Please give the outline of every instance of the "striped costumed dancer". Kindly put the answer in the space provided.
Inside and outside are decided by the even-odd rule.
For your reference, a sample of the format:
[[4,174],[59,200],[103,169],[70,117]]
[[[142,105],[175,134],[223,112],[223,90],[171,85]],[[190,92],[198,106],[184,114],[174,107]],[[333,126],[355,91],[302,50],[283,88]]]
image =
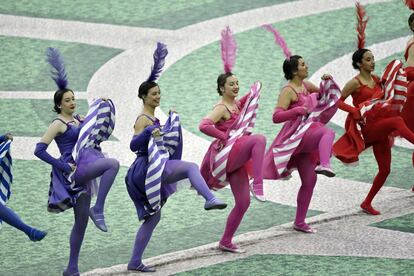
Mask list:
[[[407,43],[404,56],[406,61],[405,65],[405,69],[407,76],[407,98],[402,111],[401,115],[405,122],[408,128],[412,131],[414,131],[414,47],[412,47],[414,44],[414,36],[409,39]],[[414,12],[408,17],[408,23],[410,30],[414,33]],[[414,11],[414,0],[404,0],[408,8]],[[414,167],[414,152],[412,158],[412,162]],[[411,190],[414,192],[414,185]]]
[[[64,63],[59,51],[54,48],[47,48],[47,60],[52,67],[52,77],[59,88],[54,95],[54,111],[58,114],[56,119],[51,124],[37,145],[35,151],[35,155],[42,160],[52,165],[48,204],[48,212],[59,213],[73,207],[75,216],[75,220],[70,237],[70,253],[68,265],[63,275],[79,275],[78,266],[78,261],[80,250],[86,229],[89,215],[99,230],[107,232],[104,217],[104,205],[106,197],[114,181],[119,169],[119,162],[114,159],[105,157],[101,151],[100,146],[101,142],[108,139],[114,127],[115,111],[112,101],[104,99],[95,100],[90,106],[87,116],[83,118],[75,114],[76,103],[74,92],[67,87],[68,83]],[[58,158],[52,157],[46,150],[48,146],[54,139],[62,155]],[[94,207],[90,208],[91,198],[96,192],[97,198]],[[96,177],[101,177],[98,184]]]
[[128,193],[136,208],[138,219],[144,221],[137,232],[131,259],[128,264],[128,271],[154,272],[155,268],[144,265],[142,261],[143,254],[154,230],[161,218],[161,209],[168,197],[176,191],[176,182],[187,178],[192,186],[206,201],[204,206],[205,210],[224,209],[227,205],[213,195],[201,175],[198,166],[194,163],[181,160],[182,148],[182,138],[180,122],[177,114],[171,112],[166,124],[162,127],[159,121],[155,116],[155,109],[160,105],[160,88],[156,81],[162,71],[168,51],[165,44],[158,42],[153,56],[154,62],[150,75],[139,87],[138,96],[143,102],[143,111],[137,118],[134,127],[134,135],[130,143],[130,149],[138,156],[130,167],[125,179]]
[[[245,251],[231,242],[250,204],[250,189],[256,199],[260,201],[265,201],[263,190],[262,166],[266,143],[265,136],[256,134],[251,135],[258,109],[258,103],[261,85],[259,81],[252,85],[249,93],[237,100],[239,89],[238,79],[232,72],[236,57],[236,43],[229,27],[222,31],[221,50],[224,67],[224,73],[219,75],[217,81],[217,91],[221,97],[210,113],[200,122],[199,127],[200,131],[207,135],[216,138],[211,144],[202,162],[201,171],[210,188],[217,190],[222,188],[229,184],[235,200],[235,205],[228,216],[225,230],[219,244],[219,249],[235,253],[241,253]],[[249,184],[249,177],[253,176],[253,182]]]
[[23,232],[28,236],[30,240],[35,241],[40,241],[46,236],[47,232],[43,232],[24,223],[18,215],[10,208],[6,206],[7,202],[10,198],[11,194],[11,185],[13,181],[12,168],[12,158],[10,153],[10,149],[13,138],[12,134],[8,133],[0,136],[0,229],[3,221],[8,224]]
[[302,57],[298,55],[292,55],[283,38],[271,25],[264,25],[263,28],[273,33],[276,41],[282,49],[286,58],[283,64],[283,70],[285,77],[288,81],[280,93],[277,104],[272,117],[274,123],[284,123],[283,127],[272,143],[265,156],[264,165],[264,179],[274,179],[289,178],[293,169],[297,169],[301,180],[301,186],[298,192],[296,216],[293,226],[295,230],[307,233],[313,233],[317,231],[304,222],[311,201],[318,173],[330,177],[336,176],[331,168],[330,161],[333,143],[335,135],[333,130],[329,129],[325,125],[336,112],[340,92],[330,75],[322,75],[323,81],[319,87],[306,80],[308,73],[308,67]]
[[[363,7],[357,2],[356,7],[357,12],[358,50],[352,55],[352,66],[360,73],[346,83],[341,93],[339,108],[349,113],[345,123],[345,134],[334,144],[333,151],[335,156],[346,164],[357,163],[359,154],[371,146],[378,165],[378,172],[374,179],[371,189],[360,206],[365,213],[378,216],[380,212],[372,207],[372,201],[385,182],[390,172],[391,166],[391,149],[393,145],[393,137],[400,136],[414,144],[414,134],[407,126],[401,116],[401,110],[406,100],[406,93],[407,85],[405,72],[400,61],[392,61],[386,68],[381,78],[374,75],[375,63],[373,53],[365,47],[365,30],[368,19],[365,19],[366,14]],[[353,105],[346,104],[345,99],[351,95]]]

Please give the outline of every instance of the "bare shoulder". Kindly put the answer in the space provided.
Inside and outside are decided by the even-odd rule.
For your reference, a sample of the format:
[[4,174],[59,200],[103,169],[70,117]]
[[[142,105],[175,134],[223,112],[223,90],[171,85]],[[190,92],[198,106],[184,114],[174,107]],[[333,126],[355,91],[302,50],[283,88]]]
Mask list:
[[284,86],[286,87],[283,87],[279,95],[279,97],[288,98],[288,99],[292,99],[296,98],[296,94],[293,89],[289,86]]
[[141,115],[138,116],[135,122],[134,128],[144,128],[149,125],[151,125],[154,123],[146,116],[141,114]]

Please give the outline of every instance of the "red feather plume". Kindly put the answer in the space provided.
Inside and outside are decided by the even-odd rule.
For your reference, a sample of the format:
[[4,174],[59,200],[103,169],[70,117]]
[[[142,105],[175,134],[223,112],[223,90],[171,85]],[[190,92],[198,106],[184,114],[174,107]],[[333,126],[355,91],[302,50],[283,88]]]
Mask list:
[[414,0],[404,0],[405,4],[409,9],[414,10]]
[[365,31],[368,21],[369,17],[365,18],[366,16],[366,12],[363,6],[358,2],[356,2],[356,6],[357,26],[358,39],[357,43],[358,49],[361,49],[365,47]]

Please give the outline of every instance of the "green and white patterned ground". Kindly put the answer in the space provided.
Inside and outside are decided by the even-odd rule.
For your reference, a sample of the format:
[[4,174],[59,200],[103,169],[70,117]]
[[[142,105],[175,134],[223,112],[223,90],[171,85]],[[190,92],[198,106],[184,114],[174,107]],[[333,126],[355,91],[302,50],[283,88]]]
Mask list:
[[[196,1],[112,1],[5,1],[0,6],[0,107],[5,117],[0,122],[0,132],[10,131],[16,136],[13,144],[14,172],[13,194],[9,204],[27,223],[49,231],[48,236],[41,243],[31,243],[25,235],[5,224],[0,231],[0,275],[60,275],[67,262],[69,249],[68,238],[73,220],[72,210],[58,215],[47,213],[46,207],[50,167],[33,157],[34,146],[54,116],[51,111],[54,86],[48,75],[48,67],[44,60],[44,52],[48,46],[58,47],[65,57],[70,85],[77,93],[79,114],[87,111],[87,101],[99,96],[112,97],[117,107],[117,125],[113,138],[104,148],[110,155],[120,159],[122,167],[107,200],[106,215],[110,231],[102,234],[90,223],[81,253],[80,270],[90,275],[124,275],[138,225],[133,205],[126,192],[124,178],[128,166],[134,157],[128,148],[134,120],[140,109],[140,103],[136,97],[137,86],[148,74],[155,42],[164,41],[169,47],[166,69],[159,82],[163,95],[161,111],[174,107],[180,113],[185,130],[185,159],[199,163],[210,141],[197,130],[198,122],[218,99],[215,89],[215,79],[222,69],[218,41],[220,32],[227,24],[235,31],[238,48],[237,62],[234,70],[244,91],[257,79],[264,84],[255,132],[266,135],[269,144],[281,127],[271,124],[270,116],[284,81],[281,71],[282,55],[270,34],[259,28],[262,23],[272,23],[283,34],[294,53],[302,55],[310,66],[311,79],[315,81],[327,67],[341,86],[354,74],[347,56],[355,50],[354,12],[352,0],[314,0],[292,1],[279,0],[241,1],[204,0]],[[215,245],[223,230],[226,217],[233,203],[231,192],[225,189],[217,194],[231,206],[224,211],[204,212],[203,200],[192,191],[185,190],[172,197],[163,210],[163,217],[145,254],[148,264],[156,264],[160,275],[180,273],[194,275],[333,275],[409,275],[414,267],[414,197],[408,189],[414,184],[414,173],[411,163],[412,147],[399,140],[393,151],[392,173],[374,203],[384,214],[375,218],[360,214],[358,206],[369,189],[377,168],[371,150],[362,153],[359,167],[345,167],[335,159],[332,164],[338,176],[334,179],[320,178],[311,204],[310,221],[317,225],[319,232],[315,235],[301,235],[292,231],[289,226],[294,217],[296,195],[299,185],[297,174],[289,181],[267,181],[264,187],[270,201],[262,205],[254,200],[238,232],[238,240],[249,252],[241,255],[223,254],[216,250]],[[378,75],[392,58],[401,58],[409,34],[405,19],[411,14],[401,1],[365,0],[370,19],[367,30],[367,46],[376,50]],[[330,125],[339,137],[342,133],[343,114],[338,113]],[[52,146],[50,151],[57,156],[56,147]],[[166,118],[160,110],[157,116]]]

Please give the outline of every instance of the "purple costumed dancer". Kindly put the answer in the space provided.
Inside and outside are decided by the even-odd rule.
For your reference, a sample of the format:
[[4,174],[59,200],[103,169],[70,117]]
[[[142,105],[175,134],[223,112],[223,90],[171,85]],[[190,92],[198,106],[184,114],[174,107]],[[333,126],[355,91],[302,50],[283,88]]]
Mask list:
[[10,152],[10,148],[13,137],[11,133],[7,133],[0,136],[0,228],[3,221],[13,227],[23,232],[28,236],[30,240],[35,241],[40,241],[46,236],[47,232],[41,231],[24,223],[18,215],[10,208],[6,206],[7,202],[10,198],[11,194],[11,185],[13,181],[13,177],[11,168],[12,166],[12,158]]
[[[68,83],[64,63],[59,51],[53,48],[47,48],[47,61],[52,65],[52,77],[59,88],[54,95],[54,111],[58,114],[51,124],[37,145],[34,154],[40,159],[52,165],[52,169],[48,203],[48,211],[56,213],[62,212],[72,207],[74,210],[75,220],[70,237],[70,253],[68,265],[62,275],[79,275],[78,266],[78,260],[81,246],[87,226],[89,215],[99,229],[106,233],[107,229],[104,218],[104,205],[106,197],[114,181],[119,169],[119,163],[116,159],[104,157],[99,146],[100,141],[92,141],[98,135],[91,135],[87,136],[88,132],[96,133],[99,127],[106,130],[106,135],[99,135],[99,138],[105,137],[107,139],[112,131],[114,125],[112,120],[110,125],[104,125],[107,121],[99,111],[108,106],[113,107],[111,102],[104,99],[96,101],[97,105],[92,105],[86,119],[75,114],[76,103],[74,92],[67,87]],[[61,154],[59,158],[52,157],[46,150],[51,141],[55,140]],[[92,194],[95,192],[93,188],[97,177],[100,177],[99,189],[97,191],[97,199],[94,207],[90,208]],[[71,155],[76,145],[76,158]],[[100,127],[97,122],[104,122]],[[83,135],[78,134],[83,131]]]
[[165,44],[158,43],[154,55],[154,64],[149,78],[140,85],[138,96],[143,102],[143,110],[136,120],[134,127],[134,135],[130,144],[130,148],[137,156],[127,173],[126,180],[127,189],[132,201],[134,202],[139,220],[144,220],[137,233],[131,259],[128,264],[128,270],[147,272],[155,272],[154,268],[146,266],[142,263],[142,256],[154,230],[161,218],[161,208],[169,196],[176,191],[176,182],[187,178],[193,187],[206,201],[204,206],[205,210],[218,209],[224,209],[227,205],[213,195],[201,175],[198,166],[194,163],[181,161],[182,145],[181,129],[177,113],[171,113],[170,117],[165,126],[161,127],[159,120],[154,115],[155,109],[160,103],[160,89],[156,81],[161,72],[168,52]]

